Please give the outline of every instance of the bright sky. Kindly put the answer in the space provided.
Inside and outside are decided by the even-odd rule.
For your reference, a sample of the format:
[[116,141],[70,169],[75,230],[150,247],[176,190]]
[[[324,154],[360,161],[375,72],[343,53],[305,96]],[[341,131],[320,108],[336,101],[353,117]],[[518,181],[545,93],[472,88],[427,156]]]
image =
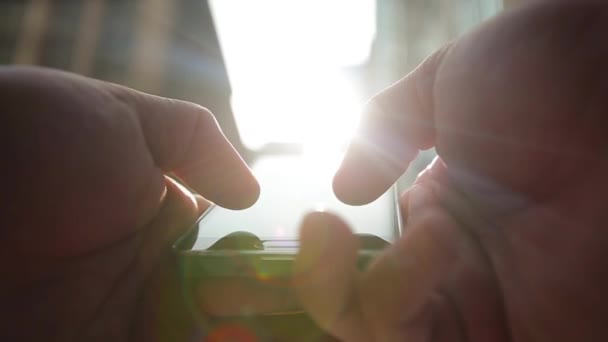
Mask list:
[[337,149],[350,138],[357,124],[363,98],[358,95],[343,73],[343,68],[364,63],[368,59],[375,32],[375,0],[211,0],[211,4],[233,91],[232,106],[243,141],[249,147],[254,149],[271,142],[305,143],[305,148],[318,149]]

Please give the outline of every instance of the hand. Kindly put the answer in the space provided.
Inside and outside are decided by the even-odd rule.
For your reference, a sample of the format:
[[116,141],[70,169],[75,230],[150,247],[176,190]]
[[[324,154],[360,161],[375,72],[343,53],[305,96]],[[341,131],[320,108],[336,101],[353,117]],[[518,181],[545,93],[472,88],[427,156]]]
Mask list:
[[608,6],[597,2],[563,2],[540,3],[498,16],[437,52],[410,74],[371,100],[360,130],[333,182],[337,196],[350,204],[364,204],[381,195],[404,171],[419,150],[434,146],[439,157],[401,198],[400,205],[405,224],[405,235],[384,252],[364,273],[355,272],[357,241],[341,219],[326,213],[314,213],[304,221],[301,234],[302,244],[297,266],[312,279],[297,288],[303,303],[318,323],[344,341],[602,341],[608,339],[605,323],[608,316],[608,239],[605,195],[608,191],[608,118],[608,74],[605,67],[608,51],[604,33],[608,27]]
[[[1,230],[0,268],[3,276],[0,286],[0,332],[2,341],[124,341],[185,340],[194,336],[194,324],[181,293],[176,266],[171,253],[171,244],[189,228],[200,213],[210,204],[206,199],[225,207],[237,209],[253,205],[259,193],[259,186],[247,167],[221,132],[210,111],[194,104],[147,95],[119,86],[47,69],[3,66],[0,70],[2,105],[0,144],[4,162],[0,174],[4,182],[0,204]],[[202,310],[221,315],[241,312],[244,307],[255,311],[257,301],[263,294],[238,282],[209,281],[189,299]],[[165,174],[172,173],[207,199],[194,195]],[[258,309],[267,309],[265,301]]]

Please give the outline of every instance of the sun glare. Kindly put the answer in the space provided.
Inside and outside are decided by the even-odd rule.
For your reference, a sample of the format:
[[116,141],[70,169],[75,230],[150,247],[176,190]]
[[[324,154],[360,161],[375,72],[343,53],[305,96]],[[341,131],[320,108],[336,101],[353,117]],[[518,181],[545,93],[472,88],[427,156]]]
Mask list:
[[375,32],[375,0],[255,0],[213,0],[211,4],[232,88],[232,107],[243,142],[250,148],[256,149],[268,143],[292,143],[303,144],[305,150],[329,155],[341,150],[350,138],[359,120],[360,107],[364,100],[348,77],[346,68],[363,64],[368,59]]

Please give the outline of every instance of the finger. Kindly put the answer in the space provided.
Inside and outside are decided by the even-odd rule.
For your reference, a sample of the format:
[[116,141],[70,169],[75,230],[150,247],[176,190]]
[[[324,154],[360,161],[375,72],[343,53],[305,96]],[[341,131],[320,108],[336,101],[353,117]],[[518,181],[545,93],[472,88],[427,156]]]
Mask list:
[[316,212],[308,215],[303,221],[300,234],[301,248],[294,265],[297,280],[295,284],[296,292],[303,306],[319,326],[344,341],[371,341],[359,310],[356,295],[356,264],[358,248],[358,241],[343,221],[331,214]]
[[337,197],[347,203],[357,205],[368,203],[379,197],[383,193],[403,174],[419,150],[429,148],[434,145],[435,135],[433,112],[433,90],[435,75],[447,50],[447,47],[434,54],[408,75],[372,98],[366,106],[360,127],[346,154],[344,159],[334,179],[333,187]]
[[434,229],[437,225],[443,229],[449,221],[442,214],[430,209],[435,202],[435,198],[427,188],[417,185],[407,192],[407,207],[401,207],[408,215],[406,234],[380,256],[376,260],[362,276],[359,295],[364,315],[374,333],[375,340],[388,341],[425,341],[430,340],[432,324],[432,310],[430,300],[442,275],[448,270],[450,261],[436,244]]
[[[400,211],[403,222],[407,222],[410,212],[414,213],[422,206],[418,203],[414,203],[410,207],[410,198],[411,193],[421,191],[416,188],[422,186],[427,187],[433,190],[436,190],[440,184],[446,184],[447,180],[447,170],[445,165],[439,157],[435,157],[431,163],[423,170],[418,175],[412,186],[400,195],[399,202]],[[438,204],[438,198],[434,198],[433,204]]]
[[140,231],[141,237],[141,241],[138,248],[138,258],[140,265],[140,269],[145,270],[156,265],[159,257],[164,253],[167,253],[170,247],[177,239],[188,231],[209,202],[199,196],[196,197],[184,187],[170,178],[165,176],[166,191],[162,199],[162,204],[160,209],[154,218]]
[[214,117],[207,109],[192,103],[159,97],[136,92],[120,87],[113,86],[113,93],[122,100],[135,108],[148,147],[157,166],[165,172],[172,172],[184,180],[190,187],[218,205],[233,209],[241,209],[251,206],[259,197],[259,186],[248,167],[221,131]]
[[133,340],[154,340],[171,341],[186,340],[186,336],[192,333],[194,325],[191,315],[184,303],[179,280],[179,270],[172,257],[171,246],[175,240],[189,229],[200,214],[210,203],[199,196],[195,196],[177,182],[165,175],[166,191],[162,199],[162,204],[158,213],[142,232],[142,239],[139,244],[138,265],[134,269],[143,274],[142,278],[146,280],[146,285],[141,290],[141,299],[135,315],[136,319],[132,323]]
[[503,341],[507,337],[501,293],[488,255],[484,248],[487,232],[480,234],[470,227],[487,227],[488,222],[474,216],[463,202],[467,201],[446,182],[444,164],[438,159],[421,176],[416,185],[408,191],[408,203],[407,207],[408,217],[407,226],[409,230],[426,229],[425,233],[432,237],[436,247],[433,253],[439,260],[445,260],[441,264],[444,270],[435,287],[436,293],[432,311],[434,315],[433,341],[456,341],[470,339]]

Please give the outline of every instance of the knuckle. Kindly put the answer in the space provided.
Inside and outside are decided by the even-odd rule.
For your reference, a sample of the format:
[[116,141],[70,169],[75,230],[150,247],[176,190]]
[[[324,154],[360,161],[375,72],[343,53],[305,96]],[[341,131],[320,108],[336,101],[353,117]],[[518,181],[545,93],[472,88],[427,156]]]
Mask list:
[[218,126],[217,120],[213,113],[207,108],[197,104],[186,102],[186,103],[197,116],[200,121],[200,124],[204,126]]

